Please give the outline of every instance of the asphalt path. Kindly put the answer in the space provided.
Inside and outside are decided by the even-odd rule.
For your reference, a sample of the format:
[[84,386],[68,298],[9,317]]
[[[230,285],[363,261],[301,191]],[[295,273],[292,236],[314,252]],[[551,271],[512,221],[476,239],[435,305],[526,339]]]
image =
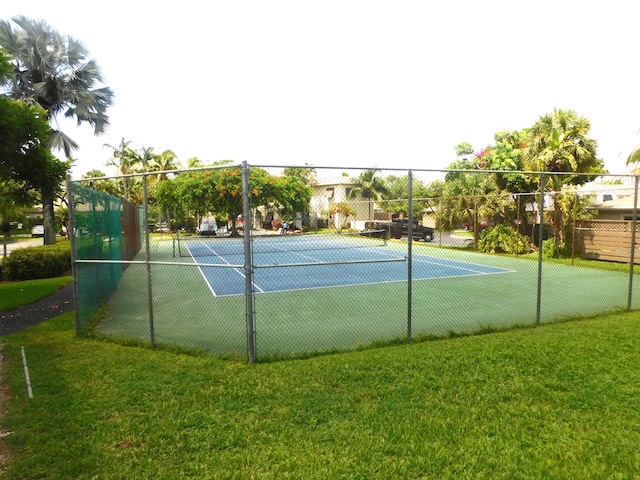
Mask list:
[[[70,283],[52,294],[31,304],[26,305],[10,311],[0,312],[0,336],[6,335],[20,331],[73,309],[73,305],[72,284]],[[7,242],[0,242],[0,261],[6,248],[6,255],[9,255],[14,249],[20,248],[35,247],[43,244],[43,238],[23,238],[19,239],[12,239]]]
[[52,294],[33,303],[25,305],[13,310],[0,312],[0,336],[18,332],[74,309],[73,298],[73,284],[70,283],[62,287]]

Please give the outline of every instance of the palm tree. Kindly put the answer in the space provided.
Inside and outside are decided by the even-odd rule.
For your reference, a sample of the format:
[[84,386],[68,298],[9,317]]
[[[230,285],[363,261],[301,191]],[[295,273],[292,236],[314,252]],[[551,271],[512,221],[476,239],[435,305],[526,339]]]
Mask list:
[[[15,72],[5,83],[9,88],[9,95],[13,98],[39,105],[46,111],[54,132],[47,142],[49,148],[62,150],[66,158],[71,160],[71,152],[78,148],[77,144],[59,129],[57,118],[60,114],[76,119],[78,124],[88,123],[92,126],[96,135],[104,133],[109,124],[106,111],[113,101],[113,92],[107,87],[98,87],[102,82],[101,70],[95,60],[88,58],[88,50],[81,42],[69,36],[60,34],[44,21],[30,19],[24,16],[18,16],[11,19],[19,27],[14,30],[9,22],[0,20],[0,44],[14,60]],[[55,226],[53,212],[53,202],[54,192],[42,190],[44,224],[45,228],[45,244],[55,243]]]
[[[528,132],[527,145],[523,159],[526,167],[537,171],[548,172],[604,173],[602,161],[597,158],[597,142],[589,138],[590,122],[587,118],[578,116],[575,111],[558,109],[552,113],[541,117]],[[563,185],[583,183],[591,178],[584,175],[551,175],[551,186],[558,196]],[[556,237],[556,243],[563,241],[562,232],[563,213],[557,201],[558,208],[554,208],[553,217],[554,227],[561,237]]]
[[202,161],[198,158],[197,157],[193,157],[187,160],[187,165],[189,169],[202,167],[203,165]]
[[490,218],[498,212],[501,208],[497,185],[492,177],[486,174],[466,172],[462,172],[453,179],[445,182],[444,193],[444,202],[439,208],[437,213],[439,222],[443,229],[447,230],[455,227],[464,221],[468,221],[473,232],[473,245],[475,250],[479,236],[481,221]]
[[372,205],[374,200],[380,199],[382,194],[386,193],[387,190],[383,180],[376,176],[378,169],[370,169],[361,173],[358,178],[352,180],[357,186],[349,192],[349,197],[354,198],[358,196],[368,199],[369,215],[368,221],[372,221]]
[[126,176],[135,173],[140,163],[140,156],[135,150],[130,147],[130,142],[122,138],[120,143],[117,147],[112,145],[106,144],[105,145],[113,150],[113,155],[106,163],[106,165],[115,167],[118,173],[124,176],[122,179],[123,197],[126,201],[131,201],[131,178]]
[[154,156],[149,165],[149,171],[156,173],[156,181],[162,181],[168,178],[166,172],[179,169],[180,165],[177,159],[177,155],[171,150],[166,150],[161,153]]
[[634,148],[630,153],[627,158],[626,161],[626,166],[636,165],[635,166],[634,173],[638,174],[638,165],[640,162],[640,144],[639,144],[634,147]]

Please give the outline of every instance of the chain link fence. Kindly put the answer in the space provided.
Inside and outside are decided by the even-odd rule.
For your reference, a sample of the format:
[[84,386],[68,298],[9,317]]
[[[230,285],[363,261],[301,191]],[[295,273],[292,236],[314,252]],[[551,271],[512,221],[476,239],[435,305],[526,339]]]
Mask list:
[[[97,335],[140,344],[169,346],[250,360],[289,358],[397,342],[484,332],[596,315],[609,311],[638,308],[633,265],[637,264],[636,214],[638,182],[636,177],[598,177],[598,181],[567,188],[578,177],[567,174],[516,172],[352,169],[348,168],[250,166],[246,164],[73,181],[68,180],[70,225],[76,308],[76,327],[78,335]],[[122,198],[106,193],[115,186],[122,190]]]

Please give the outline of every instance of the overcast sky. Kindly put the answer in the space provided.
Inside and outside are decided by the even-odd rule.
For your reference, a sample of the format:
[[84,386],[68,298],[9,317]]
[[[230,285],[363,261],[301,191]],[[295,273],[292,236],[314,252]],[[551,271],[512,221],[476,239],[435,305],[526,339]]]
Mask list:
[[621,173],[629,150],[640,141],[639,2],[627,0],[446,1],[302,0],[141,2],[116,0],[109,2],[32,0],[24,2],[6,0],[0,3],[0,19],[7,20],[19,14],[46,21],[60,32],[81,40],[102,68],[105,82],[115,92],[115,104],[109,111],[111,126],[105,135],[93,138],[91,128],[65,124],[61,128],[81,145],[73,170],[74,179],[95,168],[114,174],[105,164],[113,152],[103,144],[118,145],[123,137],[135,148],[152,147],[157,153],[170,148],[184,165],[193,156],[206,163],[226,158],[258,165],[303,165],[442,169],[455,159],[455,146],[466,140],[478,150],[492,143],[496,131],[526,128],[555,108],[572,109],[592,122],[591,137],[599,143],[598,153],[611,173]]

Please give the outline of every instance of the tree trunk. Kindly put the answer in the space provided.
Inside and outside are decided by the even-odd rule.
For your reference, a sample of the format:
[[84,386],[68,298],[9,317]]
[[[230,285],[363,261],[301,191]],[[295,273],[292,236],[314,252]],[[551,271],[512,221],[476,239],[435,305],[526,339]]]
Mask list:
[[52,245],[56,244],[56,234],[54,213],[53,200],[53,195],[46,193],[43,190],[42,194],[43,216],[44,238],[44,245]]

